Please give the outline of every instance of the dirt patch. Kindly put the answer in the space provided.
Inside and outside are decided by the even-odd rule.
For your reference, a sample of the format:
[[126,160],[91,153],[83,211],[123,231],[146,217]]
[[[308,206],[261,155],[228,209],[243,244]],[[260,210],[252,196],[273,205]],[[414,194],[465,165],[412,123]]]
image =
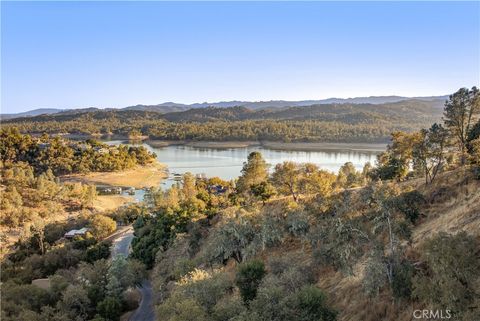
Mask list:
[[198,148],[217,148],[221,149],[228,148],[243,148],[251,146],[256,146],[260,144],[257,142],[252,142],[246,141],[248,142],[231,141],[228,141],[224,142],[190,142],[185,145]]
[[257,146],[261,143],[254,141],[176,141],[154,140],[149,140],[145,142],[152,147],[157,148],[168,147],[166,146],[182,145],[199,148],[215,148],[219,149],[232,148],[243,148],[251,146]]
[[97,210],[101,212],[114,210],[126,204],[134,201],[134,197],[130,196],[116,195],[99,195],[94,202],[93,207]]
[[50,288],[50,280],[47,278],[44,278],[40,279],[36,279],[32,280],[32,285],[34,285],[40,288],[47,290]]
[[79,174],[69,175],[62,177],[62,181],[73,182],[80,182],[88,184],[102,185],[119,186],[139,188],[158,186],[162,180],[168,176],[165,172],[166,166],[157,162],[147,166],[139,166],[133,169],[116,172],[101,172],[85,174]]

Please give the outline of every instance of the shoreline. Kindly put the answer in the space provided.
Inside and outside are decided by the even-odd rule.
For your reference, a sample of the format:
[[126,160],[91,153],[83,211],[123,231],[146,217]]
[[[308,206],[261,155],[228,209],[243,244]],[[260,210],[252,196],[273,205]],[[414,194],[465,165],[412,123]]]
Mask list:
[[341,151],[374,152],[382,152],[386,150],[387,144],[385,143],[305,143],[301,142],[297,143],[269,142],[264,142],[261,146],[268,149],[279,150],[306,151],[330,151],[334,150]]
[[154,148],[161,148],[171,146],[185,146],[197,148],[228,149],[254,147],[261,147],[272,150],[297,151],[330,151],[334,150],[345,151],[370,152],[381,152],[385,151],[388,143],[350,142],[289,142],[267,141],[203,141],[181,140],[172,140],[150,139],[146,136],[143,136],[138,139],[132,139],[124,135],[112,135],[108,136],[92,135],[82,135],[68,134],[63,136],[71,139],[82,140],[90,138],[95,138],[105,140],[116,140],[136,142],[144,143]]
[[386,151],[387,143],[330,143],[308,142],[296,142],[292,143],[278,142],[273,142],[267,141],[263,142],[255,141],[206,141],[177,141],[155,140],[148,140],[144,142],[152,147],[157,148],[172,146],[187,146],[197,148],[210,148],[225,149],[236,148],[259,147],[274,150],[309,151],[330,151],[335,150],[365,152],[381,152]]
[[173,140],[151,139],[147,136],[143,136],[133,139],[125,135],[99,135],[63,134],[58,135],[75,140],[85,140],[91,138],[106,140],[118,140],[128,142],[144,143],[154,148],[161,148],[171,146],[185,146],[197,148],[228,149],[236,148],[261,147],[272,150],[299,151],[330,151],[334,150],[345,151],[370,152],[381,152],[385,151],[388,143],[350,142],[290,142],[268,141],[206,141],[184,140]]
[[113,172],[95,172],[84,174],[77,174],[65,175],[60,178],[62,182],[80,182],[86,184],[113,186],[131,187],[139,189],[157,186],[161,183],[161,181],[167,178],[166,170],[167,166],[155,160],[152,164],[145,166],[136,166],[135,168]]

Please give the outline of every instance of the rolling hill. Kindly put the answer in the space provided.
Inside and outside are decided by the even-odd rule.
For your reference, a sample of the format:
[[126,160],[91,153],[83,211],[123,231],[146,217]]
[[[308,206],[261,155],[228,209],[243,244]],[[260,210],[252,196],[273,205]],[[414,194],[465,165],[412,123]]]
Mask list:
[[405,101],[414,99],[420,101],[431,102],[436,101],[442,104],[449,97],[445,95],[443,96],[417,97],[389,96],[376,96],[348,98],[332,98],[319,100],[286,101],[282,100],[262,101],[255,102],[245,101],[230,101],[209,103],[207,102],[202,103],[184,104],[172,102],[167,102],[154,105],[142,105],[142,104],[120,108],[97,108],[93,107],[87,108],[70,109],[52,108],[41,108],[19,113],[1,114],[0,118],[4,120],[22,117],[30,117],[45,114],[70,113],[81,113],[86,111],[115,110],[125,110],[148,111],[164,113],[180,112],[192,109],[211,107],[225,108],[241,106],[255,110],[259,109],[282,108],[317,105],[318,104],[381,104]]

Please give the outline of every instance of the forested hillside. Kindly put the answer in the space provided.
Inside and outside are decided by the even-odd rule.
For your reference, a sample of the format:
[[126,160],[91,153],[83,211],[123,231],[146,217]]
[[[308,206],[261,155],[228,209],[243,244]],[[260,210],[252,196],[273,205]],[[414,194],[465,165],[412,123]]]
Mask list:
[[[145,206],[153,215],[136,220],[133,255],[154,270],[152,276],[157,296],[157,319],[170,321],[189,320],[215,321],[360,320],[412,320],[414,310],[442,311],[451,320],[474,321],[479,318],[480,218],[478,211],[480,200],[480,97],[477,88],[458,90],[445,105],[444,122],[413,133],[396,132],[387,151],[380,155],[374,168],[368,163],[360,173],[348,162],[335,175],[310,164],[297,164],[289,161],[277,165],[271,174],[261,154],[254,152],[250,154],[235,185],[216,179],[195,178],[188,174],[183,177],[183,184],[166,191],[152,191]],[[223,186],[221,193],[215,186]]]
[[27,133],[60,133],[102,135],[144,135],[154,139],[177,140],[210,140],[214,141],[231,140],[255,140],[325,142],[386,142],[393,131],[415,131],[440,119],[442,111],[440,106],[443,102],[437,101],[406,100],[400,102],[380,104],[326,104],[309,106],[254,110],[243,107],[220,108],[212,107],[163,114],[150,111],[124,110],[116,110],[55,114],[21,118],[2,121],[7,126],[14,126]]
[[56,175],[75,173],[102,172],[121,170],[132,168],[137,165],[145,165],[151,163],[155,158],[155,154],[148,152],[143,146],[110,146],[95,140],[90,139],[85,141],[71,141],[57,136],[52,138],[48,134],[44,134],[40,137],[34,137],[28,134],[21,134],[15,127],[0,130],[0,161],[3,167],[8,167],[23,162],[31,166],[35,173],[42,173],[49,171]]
[[[413,310],[441,311],[453,321],[477,321],[480,315],[480,215],[480,96],[478,88],[460,88],[445,104],[442,121],[417,131],[393,133],[387,150],[378,157],[376,164],[366,164],[361,172],[350,163],[345,163],[336,174],[312,164],[284,161],[271,170],[260,152],[252,152],[246,159],[239,178],[228,182],[216,177],[196,177],[188,172],[169,189],[153,188],[147,191],[144,202],[132,204],[113,213],[94,215],[89,211],[90,191],[81,187],[72,189],[59,183],[50,169],[35,168],[37,161],[26,164],[30,154],[37,155],[38,144],[27,143],[34,138],[9,131],[6,137],[18,144],[11,150],[2,166],[2,190],[9,189],[9,199],[1,204],[14,214],[16,209],[33,214],[27,233],[19,240],[16,250],[2,261],[2,320],[33,320],[118,321],[122,312],[136,307],[130,291],[146,277],[145,267],[150,271],[157,320],[168,321],[343,321],[412,320]],[[135,233],[130,258],[119,257],[109,261],[108,244],[103,238],[114,229],[115,221],[133,225]],[[75,201],[84,213],[66,225],[41,224],[48,219],[50,211],[35,211],[36,207],[64,207]],[[91,232],[68,241],[61,239],[65,229],[77,226],[89,226]],[[47,278],[48,286],[43,288],[31,283],[34,278]]]

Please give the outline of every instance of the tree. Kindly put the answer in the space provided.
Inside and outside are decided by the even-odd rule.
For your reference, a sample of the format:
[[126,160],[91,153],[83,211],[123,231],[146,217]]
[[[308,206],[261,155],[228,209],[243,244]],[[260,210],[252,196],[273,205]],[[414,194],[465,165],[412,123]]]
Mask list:
[[432,183],[436,176],[443,166],[445,161],[445,149],[447,141],[448,133],[442,126],[434,123],[429,130],[422,129],[420,133],[420,139],[414,144],[412,153],[413,157],[413,165],[418,171],[422,171],[425,177],[425,183],[427,184]]
[[106,320],[109,320],[114,321],[118,320],[122,313],[122,304],[119,298],[115,297],[108,297],[98,303],[97,308],[98,313]]
[[232,257],[237,263],[241,263],[245,258],[247,249],[255,237],[255,230],[251,222],[241,214],[236,217],[229,218],[213,231],[210,242],[207,246],[207,251],[208,261],[213,262],[218,261],[223,263]]
[[467,146],[468,152],[470,155],[470,162],[473,164],[477,165],[476,171],[478,177],[480,178],[480,168],[478,165],[480,165],[480,120],[478,120],[476,124],[472,127],[468,135],[467,141],[468,145]]
[[252,152],[248,155],[247,162],[245,162],[241,171],[241,175],[238,180],[237,185],[237,190],[240,192],[249,192],[252,185],[258,184],[266,180],[268,176],[268,166],[261,153],[259,152]]
[[351,162],[348,162],[341,166],[337,178],[337,183],[341,186],[347,188],[354,187],[358,184],[361,183],[361,174],[359,173]]
[[97,239],[102,239],[108,236],[113,233],[116,229],[116,224],[114,220],[109,217],[102,215],[95,215],[91,221],[90,224],[91,232],[93,236]]
[[86,185],[88,186],[83,186],[83,194],[81,198],[82,207],[92,207],[95,199],[96,199],[97,195],[96,187],[93,185]]
[[274,171],[272,175],[272,183],[280,193],[287,195],[291,195],[296,203],[298,199],[298,195],[300,191],[300,187],[302,176],[302,172],[298,164],[290,161],[285,161],[285,162],[277,164]]
[[359,227],[354,220],[345,220],[338,217],[334,217],[325,220],[314,230],[308,235],[313,248],[313,254],[316,261],[322,265],[330,265],[348,275],[353,275],[353,267],[356,261],[363,253],[363,245],[369,241],[369,236],[363,231]]
[[391,136],[392,141],[387,147],[386,151],[377,156],[377,168],[372,173],[373,178],[382,180],[399,179],[404,179],[409,172],[412,164],[413,156],[413,148],[421,139],[421,135],[417,132],[413,133],[395,132]]
[[101,301],[105,298],[107,290],[106,288],[108,283],[108,273],[110,265],[110,262],[105,259],[101,259],[96,261],[92,264],[88,264],[83,262],[79,264],[79,266],[76,272],[76,279],[80,280],[83,287],[87,290],[88,296],[91,302],[95,302],[97,303]]
[[397,186],[390,184],[377,184],[374,188],[370,204],[373,210],[372,214],[373,228],[372,233],[377,236],[377,242],[383,246],[383,239],[387,239],[387,250],[380,253],[385,253],[384,258],[380,261],[384,262],[384,270],[390,285],[393,283],[394,273],[399,261],[401,254],[399,249],[401,238],[406,233],[401,233],[404,227],[403,222],[398,216],[397,203],[400,192]]
[[262,201],[263,205],[265,205],[265,202],[270,199],[274,194],[275,196],[275,190],[272,185],[265,181],[258,184],[251,185],[250,188],[252,195],[258,198]]
[[227,292],[232,290],[233,286],[233,282],[227,274],[216,271],[212,273],[209,273],[204,270],[198,269],[194,269],[179,280],[178,284],[179,286],[178,290],[185,296],[193,299],[201,305],[208,313],[212,312],[215,305]]
[[189,200],[196,197],[197,191],[196,187],[195,178],[192,173],[188,172],[183,175],[182,184],[182,188],[183,196],[188,200]]
[[366,184],[370,182],[371,180],[371,176],[374,169],[370,162],[366,162],[362,170],[361,175],[363,179],[363,183]]
[[18,191],[16,187],[11,185],[7,185],[6,191],[2,192],[2,197],[0,201],[0,208],[3,214],[1,219],[2,223],[9,227],[16,227],[20,225],[23,220],[22,213],[21,209],[23,204],[23,200],[21,195]]
[[421,214],[420,210],[420,206],[426,203],[426,201],[424,197],[421,193],[416,190],[411,191],[402,193],[401,195],[397,197],[396,206],[397,209],[404,214],[406,219],[408,219],[411,223],[415,224]]
[[38,244],[38,248],[39,248],[42,255],[45,253],[45,221],[41,219],[38,218],[34,220],[30,226],[30,230],[34,239],[36,240]]
[[470,152],[471,162],[474,164],[480,165],[480,138],[478,138],[470,142],[471,146],[471,154]]
[[310,193],[317,194],[320,196],[325,197],[329,196],[332,192],[334,188],[334,184],[336,180],[336,176],[332,173],[325,170],[319,169],[317,165],[308,163],[303,165],[303,174],[301,188],[303,193],[312,194]]
[[337,312],[326,305],[326,296],[322,291],[313,285],[307,285],[302,288],[295,294],[292,308],[296,311],[295,316],[295,320],[302,321],[335,321]]
[[244,303],[248,305],[249,302],[255,298],[257,294],[257,290],[259,286],[261,281],[266,273],[265,267],[263,262],[258,260],[253,260],[242,264],[238,267],[235,282],[239,289]]
[[477,87],[473,87],[469,90],[468,88],[461,88],[455,93],[449,96],[449,99],[445,102],[444,117],[444,121],[447,128],[449,129],[457,143],[460,154],[460,159],[461,165],[464,165],[466,161],[466,157],[467,141],[470,130],[480,114],[480,93]]
[[60,310],[65,312],[69,317],[70,320],[76,320],[78,317],[82,320],[86,320],[90,312],[90,301],[87,293],[83,287],[79,286],[70,285],[63,294],[61,301],[59,301],[58,306]]
[[207,315],[205,311],[196,300],[184,297],[176,293],[165,300],[162,304],[158,306],[157,310],[157,314],[162,316],[162,319],[168,321],[206,321],[210,320]]

